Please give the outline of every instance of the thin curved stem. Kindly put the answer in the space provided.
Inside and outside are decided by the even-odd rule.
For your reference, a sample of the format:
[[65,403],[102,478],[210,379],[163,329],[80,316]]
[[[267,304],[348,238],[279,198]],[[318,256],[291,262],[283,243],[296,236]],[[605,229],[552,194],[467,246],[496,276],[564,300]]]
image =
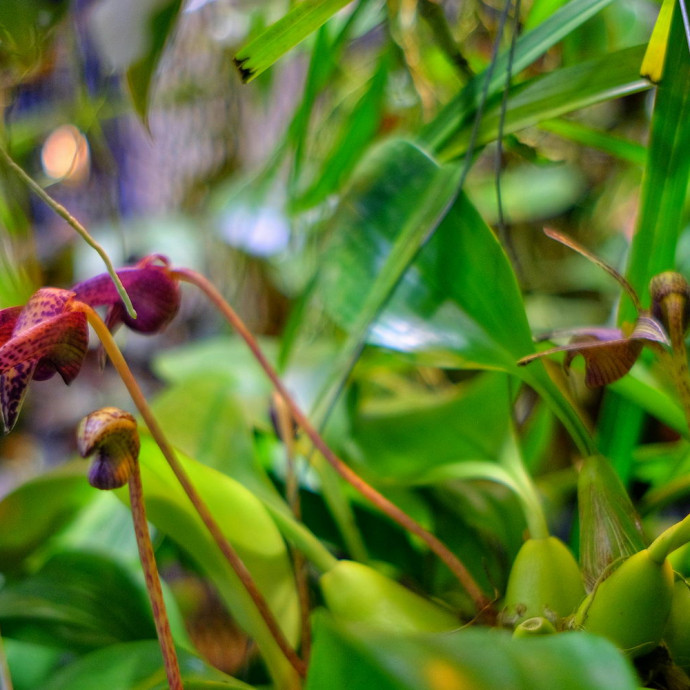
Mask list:
[[306,665],[290,645],[245,564],[222,532],[218,524],[190,480],[152,412],[145,397],[106,325],[97,313],[88,305],[78,302],[76,306],[84,312],[102,344],[108,356],[114,365],[148,428],[180,484],[212,537],[240,580],[252,600],[279,648],[299,676],[306,677]]
[[369,501],[410,533],[420,538],[439,558],[456,577],[473,601],[479,613],[490,613],[491,603],[460,559],[442,542],[360,477],[334,453],[298,406],[263,353],[255,339],[244,323],[211,282],[191,269],[181,268],[171,270],[171,276],[192,284],[201,289],[246,343],[270,380],[289,408],[295,420],[305,432],[318,450],[339,475]]
[[163,657],[170,690],[183,690],[183,686],[176,652],[164,601],[160,580],[147,523],[139,463],[135,460],[132,473],[128,482],[131,508],[137,545],[153,612],[153,616]]
[[58,215],[66,221],[80,236],[84,241],[96,251],[103,261],[120,297],[124,304],[128,314],[134,319],[137,315],[130,298],[117,274],[110,258],[103,247],[95,240],[81,223],[63,206],[49,195],[45,190],[14,161],[4,147],[0,146],[0,156],[8,167],[43,201]]

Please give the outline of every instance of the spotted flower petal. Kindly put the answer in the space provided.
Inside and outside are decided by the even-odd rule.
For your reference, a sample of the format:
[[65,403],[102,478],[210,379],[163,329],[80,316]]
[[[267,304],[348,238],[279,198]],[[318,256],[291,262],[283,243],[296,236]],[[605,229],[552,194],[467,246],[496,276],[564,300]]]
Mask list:
[[101,274],[75,285],[72,289],[78,300],[92,307],[107,306],[105,321],[110,330],[114,331],[122,323],[133,330],[148,334],[160,331],[174,318],[180,306],[180,290],[177,282],[170,274],[168,260],[160,255],[153,255],[145,258],[132,267],[120,269],[117,273],[127,292],[137,313],[137,319],[130,318],[109,274]]
[[[585,383],[590,389],[612,383],[628,373],[639,356],[644,345],[651,343],[669,344],[668,337],[658,321],[648,316],[640,316],[637,321],[633,330],[628,335],[620,329],[608,329],[602,328],[580,329],[566,332],[574,337],[569,344],[553,348],[525,357],[518,361],[518,365],[525,365],[539,358],[559,352],[566,352],[564,367],[568,369],[573,359],[578,355],[582,355],[585,360]],[[563,331],[559,335],[567,334]]]
[[11,430],[15,424],[29,384],[32,379],[44,380],[58,373],[68,385],[78,374],[88,346],[88,330],[86,317],[83,312],[73,310],[74,292],[51,288],[45,288],[36,292],[25,306],[0,311],[0,411],[6,432]]

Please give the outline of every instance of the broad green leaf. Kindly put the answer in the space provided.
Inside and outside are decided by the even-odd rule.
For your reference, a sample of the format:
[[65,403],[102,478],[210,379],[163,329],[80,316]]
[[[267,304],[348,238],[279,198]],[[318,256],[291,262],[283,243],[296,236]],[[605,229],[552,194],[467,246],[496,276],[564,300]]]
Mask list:
[[120,72],[125,72],[135,111],[146,125],[148,117],[148,111],[152,82],[166,43],[172,33],[181,8],[181,0],[103,0],[93,8],[89,18],[91,30],[102,55],[110,66]]
[[17,488],[0,501],[0,570],[5,571],[17,570],[21,566],[23,560],[39,547],[43,545],[75,516],[79,510],[88,504],[96,495],[94,489],[86,481],[83,463],[66,466],[31,480]]
[[249,82],[270,67],[284,54],[320,27],[351,0],[302,0],[287,14],[239,50],[234,60],[244,82]]
[[[225,604],[241,626],[256,642],[278,687],[291,687],[294,682],[294,671],[287,664],[247,593],[203,525],[156,445],[149,436],[142,436],[140,463],[148,517],[153,524],[175,541],[191,555],[205,574],[212,580]],[[271,518],[259,500],[235,480],[178,453],[178,457],[200,495],[253,576],[288,639],[296,644],[299,625],[298,602],[293,574],[285,543]],[[126,500],[126,491],[119,490],[118,494]]]
[[[690,172],[690,158],[685,154],[690,148],[690,56],[684,32],[680,10],[676,3],[671,29],[663,79],[658,87],[652,120],[648,160],[642,185],[640,207],[637,225],[631,248],[626,278],[642,297],[646,295],[649,279],[658,273],[675,268],[676,247],[681,230],[686,219],[685,203]],[[619,315],[620,322],[634,318],[631,306],[623,301]]]
[[[498,138],[499,132],[510,134],[545,120],[604,101],[648,89],[651,84],[639,76],[639,65],[642,58],[644,46],[628,48],[571,66],[562,68],[512,87],[508,97],[505,118],[502,119],[500,102],[496,104],[485,112],[475,136],[477,145],[486,144]],[[467,149],[474,131],[474,122],[468,122],[446,140],[442,156],[453,158],[463,154]]]
[[[511,66],[513,74],[517,74],[543,55],[546,51],[610,3],[612,0],[572,0],[563,7],[533,29],[520,37],[516,44]],[[473,78],[461,91],[420,134],[420,142],[435,152],[442,152],[446,147],[447,142],[472,120],[481,100],[481,94],[486,77],[486,71]],[[510,60],[508,53],[504,52],[498,59],[493,67],[493,72],[488,85],[489,98],[505,89],[506,76]]]
[[445,395],[437,393],[425,397],[415,395],[407,400],[396,400],[394,405],[373,407],[365,401],[353,422],[352,441],[357,450],[355,455],[376,476],[391,480],[406,482],[448,463],[455,463],[462,459],[471,459],[496,457],[508,430],[510,408],[506,396],[505,376],[488,373]]
[[316,620],[311,666],[305,690],[371,690],[438,690],[442,688],[461,688],[465,690],[589,690],[637,690],[638,682],[631,665],[612,644],[600,637],[578,632],[541,636],[537,639],[513,639],[507,631],[472,628],[444,634],[386,634],[358,625],[337,625],[328,615],[320,614]]
[[[441,168],[421,150],[404,141],[391,141],[371,154],[359,170],[351,190],[336,211],[332,243],[324,255],[316,292],[325,309],[349,334],[341,359],[350,357],[365,336],[370,342],[400,351],[441,353],[440,361],[456,366],[504,370],[521,377],[544,396],[583,449],[592,446],[581,420],[548,377],[542,366],[516,367],[516,360],[533,350],[532,339],[516,277],[499,242],[463,193],[444,211],[436,182],[447,168]],[[423,224],[418,223],[419,210],[430,196],[434,200]],[[342,377],[342,360],[335,363],[333,372]],[[428,239],[441,213],[445,216],[432,237]],[[416,248],[423,240],[428,240],[417,254]],[[387,305],[389,291],[394,288],[393,296]]]
[[143,580],[139,580],[134,572],[111,558],[93,553],[64,551],[56,554],[36,573],[14,583],[6,584],[0,591],[0,617],[3,634],[32,640],[76,650],[87,650],[129,640],[155,638],[156,633]]
[[5,653],[12,683],[13,690],[32,690],[43,687],[47,681],[54,674],[54,669],[60,665],[64,652],[59,648],[22,641],[4,637],[2,641],[3,650]]
[[[42,690],[121,690],[163,690],[168,687],[157,641],[149,640],[115,645],[93,652],[55,672],[53,676],[42,686]],[[185,690],[205,689],[252,690],[250,686],[215,669],[199,658],[184,650],[177,648],[178,659]]]

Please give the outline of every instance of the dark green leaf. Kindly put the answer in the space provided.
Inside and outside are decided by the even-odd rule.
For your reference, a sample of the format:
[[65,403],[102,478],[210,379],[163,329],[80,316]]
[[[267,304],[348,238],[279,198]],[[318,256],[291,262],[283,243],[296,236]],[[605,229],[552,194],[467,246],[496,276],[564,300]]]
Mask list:
[[78,463],[61,468],[57,471],[33,479],[19,487],[0,501],[0,521],[2,528],[0,535],[0,569],[4,571],[19,569],[23,560],[37,548],[44,544],[74,517],[76,513],[93,499],[96,494],[86,481],[83,463]]
[[138,580],[132,572],[116,561],[94,553],[61,551],[54,556],[35,574],[0,589],[0,617],[4,634],[41,641],[45,643],[80,650],[109,645],[121,641],[154,638],[156,633],[143,580]]
[[[43,686],[42,690],[130,690],[162,690],[168,687],[157,641],[150,640],[114,645],[94,652],[56,672],[50,680]],[[228,676],[211,667],[199,658],[181,649],[177,649],[178,658],[185,689],[251,690],[251,686]]]

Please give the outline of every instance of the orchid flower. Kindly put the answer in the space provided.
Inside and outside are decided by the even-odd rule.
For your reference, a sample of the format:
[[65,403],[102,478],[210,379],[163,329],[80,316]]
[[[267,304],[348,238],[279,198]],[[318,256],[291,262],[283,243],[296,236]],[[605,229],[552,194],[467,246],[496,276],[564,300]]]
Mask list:
[[138,319],[131,319],[109,275],[105,273],[75,285],[73,289],[40,288],[25,305],[0,310],[0,414],[6,434],[14,427],[31,380],[44,381],[58,372],[66,384],[71,383],[79,372],[88,348],[88,334],[87,317],[80,305],[94,307],[107,306],[106,324],[112,332],[123,323],[130,328],[141,333],[150,334],[160,331],[174,318],[180,306],[180,291],[177,281],[169,275],[167,259],[156,255],[145,258],[134,266],[120,269],[117,273],[128,292],[137,311]]
[[568,237],[550,229],[544,229],[545,234],[576,251],[602,268],[618,281],[630,298],[639,315],[634,324],[624,324],[622,328],[582,328],[552,333],[550,337],[567,335],[573,337],[570,343],[524,357],[518,361],[518,365],[525,365],[537,359],[559,352],[566,352],[564,367],[568,370],[573,359],[578,355],[582,355],[585,361],[585,384],[591,388],[610,384],[628,373],[636,361],[645,345],[657,348],[671,344],[659,303],[668,297],[660,285],[673,284],[674,295],[679,284],[686,298],[690,295],[685,279],[677,273],[668,272],[656,277],[651,283],[652,307],[650,311],[642,308],[638,295],[626,279],[606,263]]

